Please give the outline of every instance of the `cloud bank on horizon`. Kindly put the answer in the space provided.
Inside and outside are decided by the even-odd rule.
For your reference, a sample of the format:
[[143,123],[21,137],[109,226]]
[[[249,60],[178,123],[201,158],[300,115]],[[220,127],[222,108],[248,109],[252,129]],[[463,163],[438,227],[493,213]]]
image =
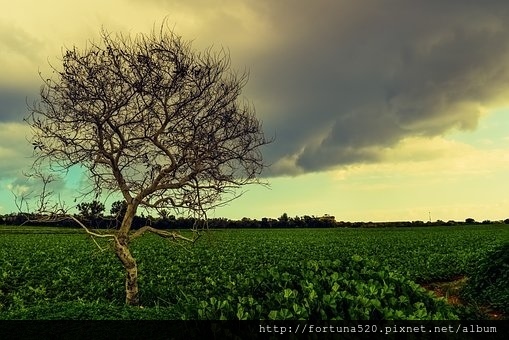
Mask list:
[[[355,164],[383,162],[383,152],[408,138],[419,137],[430,138],[442,135],[454,129],[473,130],[484,113],[494,108],[507,106],[509,95],[509,4],[504,1],[430,1],[412,2],[401,0],[371,1],[284,0],[280,1],[168,1],[156,0],[143,2],[143,6],[128,0],[116,0],[111,8],[93,0],[84,15],[91,19],[76,45],[93,38],[85,35],[96,22],[98,32],[101,25],[113,32],[119,29],[136,33],[141,26],[149,28],[166,16],[169,23],[175,20],[175,31],[186,39],[198,38],[195,45],[222,45],[230,49],[234,65],[246,66],[251,71],[251,78],[245,92],[246,98],[252,101],[269,137],[275,135],[275,141],[263,150],[270,167],[266,176],[283,176],[325,171]],[[0,78],[0,128],[12,135],[13,140],[0,142],[0,158],[3,162],[11,154],[24,154],[20,159],[0,167],[0,179],[13,175],[17,165],[25,164],[28,147],[22,145],[26,131],[19,125],[19,134],[13,133],[14,123],[20,123],[25,112],[25,96],[33,95],[39,79],[36,70],[47,66],[48,58],[58,57],[65,42],[55,45],[61,32],[47,28],[45,32],[6,21],[0,27],[0,59],[0,71],[8,76]],[[69,19],[61,30],[81,32]],[[45,44],[45,34],[52,42]],[[108,13],[117,15],[110,19]]]

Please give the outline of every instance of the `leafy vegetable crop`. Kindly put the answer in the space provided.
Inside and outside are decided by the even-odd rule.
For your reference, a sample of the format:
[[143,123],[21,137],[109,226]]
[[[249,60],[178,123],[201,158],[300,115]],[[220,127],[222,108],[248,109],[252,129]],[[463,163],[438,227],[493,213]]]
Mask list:
[[122,268],[111,251],[101,252],[88,237],[80,233],[8,233],[0,232],[0,318],[31,319],[45,318],[94,319],[313,319],[456,319],[455,310],[415,283],[451,278],[458,275],[474,275],[479,265],[479,259],[508,240],[509,230],[505,225],[484,227],[448,227],[384,229],[345,229],[239,230],[211,231],[192,248],[186,248],[148,234],[133,244],[133,252],[139,263],[141,300],[145,308],[137,310],[123,306],[124,297]]
[[506,313],[509,313],[509,243],[506,243],[490,251],[479,261],[477,266],[468,282],[467,286],[463,292],[464,297],[486,303]]

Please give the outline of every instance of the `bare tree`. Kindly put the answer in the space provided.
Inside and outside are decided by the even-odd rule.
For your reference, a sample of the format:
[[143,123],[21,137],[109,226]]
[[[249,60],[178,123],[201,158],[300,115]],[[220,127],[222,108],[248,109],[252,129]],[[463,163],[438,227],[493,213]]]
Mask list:
[[[260,183],[258,177],[264,167],[260,147],[268,143],[263,134],[261,124],[255,116],[253,106],[238,98],[248,78],[247,72],[237,73],[231,69],[229,53],[224,50],[214,51],[210,48],[202,52],[194,52],[190,44],[162,25],[160,30],[154,30],[148,35],[141,34],[134,36],[114,35],[102,30],[100,43],[91,42],[83,51],[74,47],[63,52],[61,69],[53,67],[53,78],[44,78],[39,100],[30,105],[30,113],[25,119],[33,130],[34,164],[35,168],[51,167],[57,169],[67,169],[78,164],[87,168],[95,195],[106,192],[120,192],[127,206],[120,228],[107,234],[95,235],[113,239],[115,253],[126,270],[126,304],[139,305],[137,264],[129,249],[130,241],[146,232],[152,232],[164,237],[194,241],[196,237],[185,237],[179,233],[160,230],[147,226],[131,233],[132,220],[140,207],[159,209],[182,209],[195,213],[199,220],[206,221],[206,211],[235,197],[237,189],[246,184]],[[90,235],[96,233],[82,225]]]
[[[44,173],[40,168],[35,168],[28,172],[22,172],[27,181],[26,184],[32,183],[36,182],[38,186],[37,190],[29,187],[31,189],[25,190],[17,190],[12,186],[11,191],[14,196],[14,202],[20,214],[24,215],[24,223],[34,219],[40,220],[48,218],[45,216],[44,218],[36,215],[44,212],[60,210],[61,207],[58,202],[53,201],[55,194],[53,190],[50,187],[53,182],[57,181],[57,175],[50,173]],[[36,203],[32,205],[30,203],[34,198],[36,195]],[[31,212],[31,205],[33,209]]]

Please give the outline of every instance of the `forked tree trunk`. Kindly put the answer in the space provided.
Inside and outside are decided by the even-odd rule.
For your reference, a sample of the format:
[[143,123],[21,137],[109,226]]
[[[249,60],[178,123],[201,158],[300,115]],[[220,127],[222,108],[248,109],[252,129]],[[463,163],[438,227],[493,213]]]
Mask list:
[[138,279],[137,264],[128,247],[127,242],[123,239],[118,239],[115,243],[115,253],[122,263],[126,272],[125,287],[126,297],[125,302],[127,305],[138,306],[139,304],[139,294]]

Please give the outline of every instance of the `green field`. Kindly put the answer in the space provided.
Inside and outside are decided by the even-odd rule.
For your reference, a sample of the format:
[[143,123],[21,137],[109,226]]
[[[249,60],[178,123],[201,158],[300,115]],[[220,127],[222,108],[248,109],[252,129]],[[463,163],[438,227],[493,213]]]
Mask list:
[[[481,266],[491,263],[490,253],[509,242],[509,225],[472,226],[426,227],[415,228],[239,230],[208,231],[194,246],[176,244],[149,234],[131,244],[139,265],[142,308],[124,307],[124,278],[123,269],[111,250],[102,251],[81,230],[48,228],[0,227],[0,319],[316,319],[459,319],[467,317],[479,317],[480,306],[507,311],[507,292],[499,287],[488,287],[494,299],[470,293],[463,307],[452,306],[420,286],[426,283],[449,280],[482,276]],[[500,264],[506,270],[494,273],[499,276],[507,273],[507,264]]]

